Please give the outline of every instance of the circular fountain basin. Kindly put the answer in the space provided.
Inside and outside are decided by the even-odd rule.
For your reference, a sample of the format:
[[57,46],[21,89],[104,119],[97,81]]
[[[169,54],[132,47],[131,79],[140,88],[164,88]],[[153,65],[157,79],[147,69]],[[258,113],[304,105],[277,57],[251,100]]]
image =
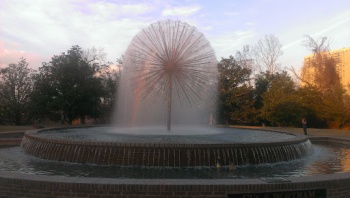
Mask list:
[[309,154],[312,150],[312,145],[306,136],[277,132],[271,132],[255,130],[200,127],[174,127],[172,131],[168,132],[162,128],[157,127],[147,128],[124,128],[102,127],[89,127],[87,128],[74,128],[39,130],[26,132],[21,144],[21,148],[27,153],[40,158],[59,161],[105,165],[139,166],[154,167],[187,167],[229,165],[272,163],[291,160],[301,158]]

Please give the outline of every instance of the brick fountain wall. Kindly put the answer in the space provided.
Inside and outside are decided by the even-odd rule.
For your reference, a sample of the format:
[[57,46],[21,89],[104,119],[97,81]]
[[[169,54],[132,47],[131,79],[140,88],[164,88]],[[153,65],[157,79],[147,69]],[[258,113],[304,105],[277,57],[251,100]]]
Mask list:
[[192,179],[114,179],[88,178],[79,178],[56,176],[27,175],[10,172],[4,172],[0,171],[0,197],[8,198],[23,197],[36,197],[40,198],[63,197],[85,197],[108,198],[116,197],[127,198],[136,198],[147,197],[162,198],[166,197],[171,198],[215,198],[252,197],[256,198],[263,197],[279,197],[284,198],[288,197],[293,198],[301,197],[310,198],[320,198],[324,197],[331,198],[346,198],[350,197],[350,173],[346,173],[314,176],[310,177],[294,177],[280,182],[276,181],[271,183],[257,179],[234,179],[230,180],[214,179],[204,179],[200,180]]
[[39,130],[25,133],[21,146],[26,153],[40,158],[58,161],[64,161],[80,163],[89,163],[101,165],[117,165],[138,166],[171,167],[216,166],[218,162],[222,165],[227,165],[231,162],[236,165],[247,164],[272,163],[302,158],[311,152],[311,144],[307,137],[303,136],[296,136],[290,139],[277,142],[255,143],[242,143],[224,144],[220,143],[210,144],[180,144],[171,143],[167,144],[161,143],[127,143],[92,141],[81,141],[66,139],[53,139],[42,137]]
[[[304,177],[292,177],[281,180],[277,179],[273,180],[249,179],[120,179],[98,178],[81,178],[57,176],[31,175],[5,171],[0,171],[0,198],[31,197],[45,198],[62,197],[95,197],[102,198],[106,197],[137,198],[145,197],[194,198],[225,198],[252,197],[256,198],[265,197],[288,197],[292,198],[296,197],[319,198],[325,197],[330,198],[346,198],[350,197],[350,173],[328,174]],[[350,145],[350,140],[326,137],[312,137],[311,141],[318,141],[333,142]]]

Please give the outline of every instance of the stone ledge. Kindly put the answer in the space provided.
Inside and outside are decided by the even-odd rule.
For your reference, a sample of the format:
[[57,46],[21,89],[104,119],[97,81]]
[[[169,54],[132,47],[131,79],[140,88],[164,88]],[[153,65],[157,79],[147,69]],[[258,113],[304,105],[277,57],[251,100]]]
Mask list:
[[350,190],[348,187],[350,184],[350,173],[344,173],[304,177],[294,177],[286,178],[291,181],[287,183],[268,183],[259,179],[114,179],[92,178],[80,178],[57,176],[27,175],[11,172],[0,171],[0,188],[2,192],[13,192],[6,195],[10,197],[39,196],[55,197],[62,196],[60,193],[65,192],[64,196],[71,197],[78,196],[84,194],[86,197],[91,196],[97,196],[102,194],[118,196],[119,195],[148,195],[153,197],[157,196],[174,195],[181,195],[189,197],[209,197],[213,195],[224,198],[229,194],[233,194],[279,192],[289,192],[305,190],[321,189],[325,189],[327,193],[327,198],[347,197],[350,196]]
[[21,144],[22,138],[0,138],[0,145],[9,146],[17,146]]
[[[124,179],[102,178],[82,178],[58,176],[31,175],[5,171],[0,171],[0,197],[72,197],[100,197],[104,195],[112,197],[121,197],[126,196],[141,197],[145,195],[152,197],[160,197],[178,195],[177,197],[214,197],[227,198],[228,194],[260,193],[271,192],[284,192],[320,189],[325,189],[327,193],[326,198],[346,198],[350,197],[350,172],[343,173],[319,175],[302,177],[290,177],[285,179],[289,182],[281,182],[269,183],[260,179]],[[310,141],[342,142],[349,144],[350,140],[328,137],[310,137]]]
[[[30,155],[45,159],[78,163],[89,163],[101,165],[114,165],[164,167],[185,167],[208,166],[216,166],[217,162],[223,165],[228,165],[232,163],[235,165],[269,163],[297,159],[305,156],[309,154],[311,144],[306,136],[302,135],[293,135],[293,138],[270,142],[236,143],[224,143],[220,144],[219,142],[203,144],[193,143],[169,143],[165,144],[153,143],[136,143],[130,142],[122,143],[110,141],[83,141],[64,139],[55,139],[39,136],[40,133],[49,129],[42,130],[33,130],[25,133],[21,146],[24,151]],[[103,153],[103,155],[94,156],[88,154],[90,153],[98,153]],[[59,152],[64,149],[65,153]]]
[[326,136],[312,136],[314,137],[309,137],[310,141],[313,142],[325,142],[341,144],[350,145],[350,140],[346,138],[338,138]]
[[75,177],[55,176],[35,175],[18,173],[14,172],[4,171],[0,171],[0,178],[5,179],[14,179],[24,181],[32,181],[51,182],[77,184],[102,184],[125,185],[200,185],[242,185],[272,185],[276,184],[281,185],[291,185],[305,183],[326,183],[335,184],[335,180],[342,183],[348,183],[350,186],[350,172],[342,173],[320,175],[299,177],[289,177],[284,179],[291,181],[287,183],[283,182],[269,183],[263,180],[259,179],[135,179],[101,178],[83,178]]

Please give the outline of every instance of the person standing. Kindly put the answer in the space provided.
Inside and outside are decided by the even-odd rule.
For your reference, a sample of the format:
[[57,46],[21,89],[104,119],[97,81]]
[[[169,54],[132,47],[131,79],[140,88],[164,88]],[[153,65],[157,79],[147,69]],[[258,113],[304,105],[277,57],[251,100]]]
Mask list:
[[305,117],[302,119],[302,123],[304,134],[305,135],[307,135],[307,119]]

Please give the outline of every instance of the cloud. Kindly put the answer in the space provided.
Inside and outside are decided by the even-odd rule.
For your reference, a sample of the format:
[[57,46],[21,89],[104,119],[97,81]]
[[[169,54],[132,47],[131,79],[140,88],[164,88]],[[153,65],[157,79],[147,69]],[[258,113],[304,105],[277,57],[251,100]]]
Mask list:
[[151,6],[143,3],[133,4],[116,4],[109,2],[102,1],[98,1],[98,2],[87,4],[86,8],[88,8],[84,11],[86,11],[92,15],[99,15],[104,17],[102,18],[114,18],[118,19],[120,17],[130,16],[130,15],[134,16],[146,14],[153,10],[155,8]]
[[190,7],[179,7],[169,8],[162,11],[162,16],[187,16],[192,15],[201,9],[199,6],[192,7],[192,6]]
[[205,26],[207,27],[203,27],[200,29],[205,30],[212,30],[214,28],[211,26]]
[[[305,27],[300,31],[298,32],[312,32],[311,37],[316,38],[325,36],[327,37],[332,36],[332,31],[336,31],[336,35],[338,35],[342,33],[348,34],[350,30],[350,12],[345,12],[347,13],[340,14],[340,15],[322,22],[311,27],[309,26]],[[298,35],[298,37],[292,41],[285,45],[283,45],[282,50],[286,50],[293,47],[298,47],[298,48],[303,44],[301,43],[305,40],[304,35]],[[289,38],[291,37],[290,35]]]
[[334,18],[334,19],[329,20],[327,25],[323,28],[317,32],[312,35],[313,36],[318,36],[323,35],[328,32],[339,27],[346,24],[349,29],[347,30],[350,30],[350,16],[350,12],[346,12],[348,13],[344,13],[344,14]]
[[[313,18],[306,18],[302,17],[299,21],[294,19],[284,26],[274,25],[269,20],[265,20],[263,15],[270,16],[268,10],[264,11],[264,15],[255,14],[254,10],[262,10],[258,7],[245,4],[237,4],[234,11],[227,1],[224,7],[211,2],[201,1],[194,5],[192,1],[184,1],[172,0],[168,1],[150,0],[132,1],[112,0],[101,1],[97,0],[44,0],[40,1],[24,0],[0,0],[0,28],[0,39],[2,43],[0,61],[1,66],[18,61],[21,56],[38,62],[29,65],[39,65],[43,61],[49,61],[52,56],[65,52],[73,45],[79,45],[84,49],[93,47],[104,48],[107,55],[106,59],[113,62],[124,53],[134,35],[157,20],[165,20],[169,19],[180,20],[196,27],[205,34],[206,38],[210,41],[218,56],[227,56],[233,54],[244,45],[253,43],[261,33],[266,32],[265,28],[273,32],[283,41],[286,59],[290,56],[290,60],[294,59],[300,62],[302,57],[300,44],[305,33],[314,36],[322,34],[339,42],[338,46],[347,47],[349,42],[349,28],[350,14],[348,10],[342,11],[345,6],[338,5],[336,14],[324,13],[320,16]],[[236,15],[233,18],[227,15]],[[301,17],[306,13],[300,13]],[[241,17],[235,17],[238,13]],[[275,13],[273,19],[277,18]],[[296,56],[297,52],[301,54]]]
[[83,3],[79,1],[37,1],[34,3],[31,1],[14,1],[4,1],[1,10],[1,24],[0,37],[3,41],[2,54],[0,65],[7,65],[10,59],[14,59],[15,63],[22,55],[29,60],[37,61],[34,64],[40,66],[42,61],[50,61],[46,58],[38,61],[38,57],[51,57],[66,51],[73,45],[79,45],[83,48],[99,47],[104,48],[107,53],[107,61],[114,61],[124,53],[128,44],[136,33],[149,24],[149,22],[145,22],[136,17],[125,17],[123,15],[144,14],[152,10],[151,6],[140,4],[128,4],[118,5],[105,2],[95,2]]
[[210,39],[211,44],[215,51],[217,57],[228,57],[229,55],[233,55],[237,52],[236,51],[241,49],[243,45],[245,45],[249,43],[250,39],[254,38],[255,34],[255,32],[251,30],[248,30],[244,31],[239,31],[231,32],[221,35],[218,37],[208,38],[209,41]]
[[283,45],[281,49],[284,50],[285,50],[296,45],[301,46],[302,42],[304,39],[305,38],[301,38],[299,39],[298,39],[288,44],[284,45]]
[[240,14],[239,12],[227,12],[223,13],[225,16],[236,16]]
[[48,59],[47,57],[40,56],[39,54],[22,50],[18,50],[16,44],[5,44],[5,42],[4,41],[0,41],[0,68],[2,68],[6,67],[10,64],[14,63],[18,63],[22,57],[25,58],[31,68],[37,69],[41,62]]

